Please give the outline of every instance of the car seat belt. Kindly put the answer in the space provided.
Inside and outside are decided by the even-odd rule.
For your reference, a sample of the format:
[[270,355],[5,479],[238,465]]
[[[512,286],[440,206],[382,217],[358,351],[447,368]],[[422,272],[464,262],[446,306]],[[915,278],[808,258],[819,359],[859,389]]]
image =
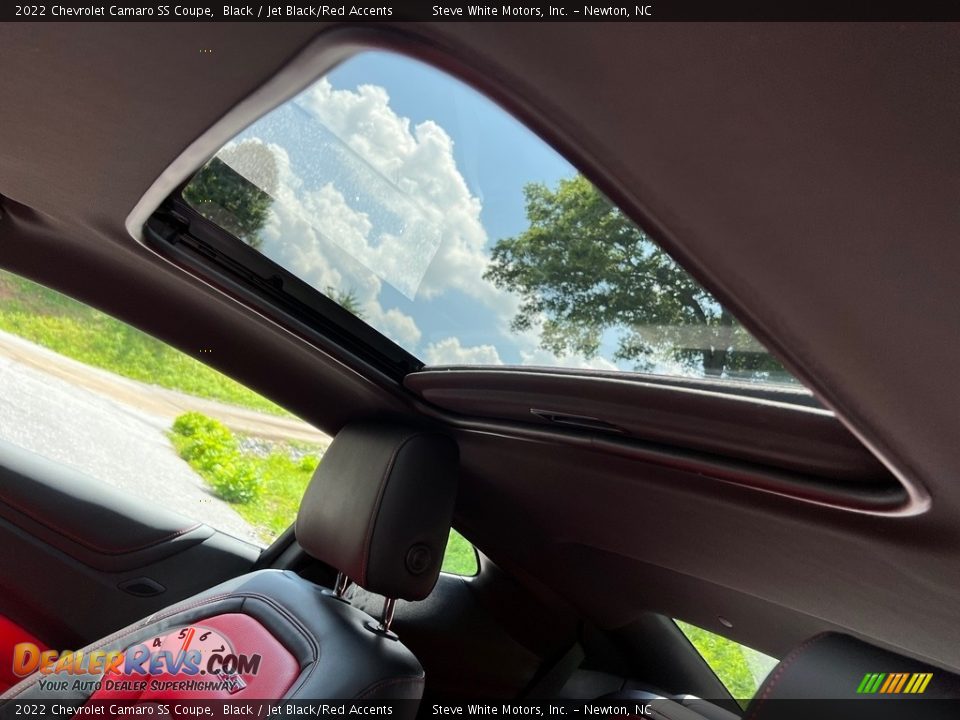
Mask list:
[[528,698],[539,699],[556,697],[579,667],[586,656],[580,643],[575,641],[562,655],[550,664],[545,663],[520,695],[519,698]]

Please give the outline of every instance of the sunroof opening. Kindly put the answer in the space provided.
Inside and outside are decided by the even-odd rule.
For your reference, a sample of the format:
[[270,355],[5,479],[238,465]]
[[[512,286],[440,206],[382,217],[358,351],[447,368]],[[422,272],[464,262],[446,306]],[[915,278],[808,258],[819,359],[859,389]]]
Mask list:
[[421,62],[378,50],[356,55],[236,136],[186,185],[182,196],[197,211],[348,310],[429,366],[544,366],[772,383],[795,383],[792,377],[720,304],[570,164],[505,111],[463,83]]

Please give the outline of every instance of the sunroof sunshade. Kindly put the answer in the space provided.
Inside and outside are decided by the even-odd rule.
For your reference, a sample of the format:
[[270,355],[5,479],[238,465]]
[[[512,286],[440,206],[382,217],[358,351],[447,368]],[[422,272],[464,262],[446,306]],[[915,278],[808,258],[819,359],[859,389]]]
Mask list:
[[422,63],[386,52],[366,52],[350,59],[236,136],[186,186],[182,196],[199,212],[345,308],[429,366],[519,365],[575,368],[780,383],[794,382],[781,365],[707,292],[562,157],[503,110],[466,85]]

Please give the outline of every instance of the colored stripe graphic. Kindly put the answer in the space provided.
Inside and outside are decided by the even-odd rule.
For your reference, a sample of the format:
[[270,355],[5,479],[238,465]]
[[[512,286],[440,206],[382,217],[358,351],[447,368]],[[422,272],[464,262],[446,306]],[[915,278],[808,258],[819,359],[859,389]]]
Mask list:
[[867,673],[863,677],[856,690],[857,694],[922,694],[927,688],[932,679],[933,673]]
[[879,691],[879,692],[884,694],[889,692],[891,685],[896,683],[899,679],[899,674],[890,674],[885,681]]

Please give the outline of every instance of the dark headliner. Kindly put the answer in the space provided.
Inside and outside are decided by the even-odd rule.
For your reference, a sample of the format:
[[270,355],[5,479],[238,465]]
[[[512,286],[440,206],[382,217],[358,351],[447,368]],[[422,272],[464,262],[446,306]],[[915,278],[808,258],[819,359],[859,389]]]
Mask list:
[[[664,610],[711,628],[720,614],[734,621],[733,635],[775,655],[813,631],[836,626],[960,670],[960,490],[954,478],[960,465],[960,372],[960,307],[956,294],[960,245],[960,25],[519,24],[404,24],[403,34],[430,41],[429,57],[482,86],[540,130],[655,235],[801,377],[893,470],[926,486],[934,501],[926,514],[908,518],[868,517],[806,505],[582,449],[555,446],[546,454],[528,440],[461,431],[465,476],[457,514],[463,529],[494,559],[536,588],[552,588],[605,625],[620,625],[644,608]],[[213,344],[218,351],[206,359],[331,432],[353,416],[415,412],[406,396],[377,385],[184,277],[132,242],[123,221],[153,182],[190,143],[271,76],[326,27],[320,24],[113,24],[0,25],[0,192],[8,198],[2,223],[2,264],[100,306],[189,351]]]

